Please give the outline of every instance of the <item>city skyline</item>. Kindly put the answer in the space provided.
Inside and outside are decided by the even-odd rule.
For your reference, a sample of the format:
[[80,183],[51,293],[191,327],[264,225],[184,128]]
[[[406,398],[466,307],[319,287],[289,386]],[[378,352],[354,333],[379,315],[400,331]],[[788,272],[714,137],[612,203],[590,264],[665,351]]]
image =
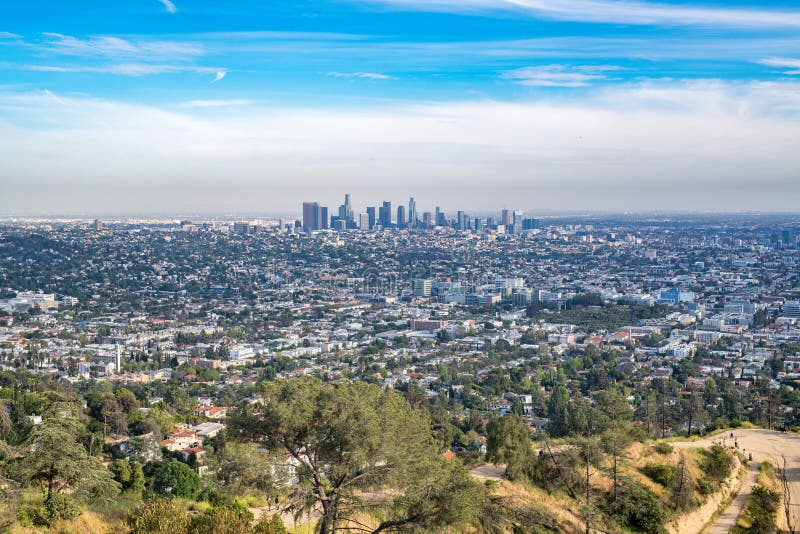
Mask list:
[[312,0],[302,3],[244,1],[222,7],[209,0],[150,0],[124,5],[85,0],[62,6],[38,0],[0,7],[0,153],[5,165],[0,181],[0,215],[284,212],[309,192],[331,206],[346,189],[370,203],[414,195],[469,210],[514,203],[523,209],[565,211],[794,211],[800,199],[799,167],[793,150],[800,138],[800,40],[796,38],[800,12],[790,1],[678,2],[443,0]]

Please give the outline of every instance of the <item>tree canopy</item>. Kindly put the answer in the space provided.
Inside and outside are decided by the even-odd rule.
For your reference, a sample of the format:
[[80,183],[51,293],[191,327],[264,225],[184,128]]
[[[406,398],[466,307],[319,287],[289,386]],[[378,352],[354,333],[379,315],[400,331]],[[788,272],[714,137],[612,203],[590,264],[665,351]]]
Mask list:
[[[431,431],[427,414],[414,408],[398,393],[363,383],[324,383],[315,379],[304,378],[263,385],[260,402],[245,405],[232,422],[232,431],[241,438],[256,441],[272,451],[282,451],[290,457],[295,473],[291,499],[296,514],[315,509],[321,514],[319,529],[322,534],[334,533],[342,524],[355,521],[359,514],[367,513],[377,520],[377,525],[348,528],[368,532],[387,532],[429,527],[460,521],[471,521],[476,513],[468,508],[475,499],[461,499],[459,495],[477,492],[477,486],[458,464],[449,465],[442,459]],[[357,490],[372,492],[369,499],[356,496]],[[381,490],[388,482],[394,488],[390,494]]]

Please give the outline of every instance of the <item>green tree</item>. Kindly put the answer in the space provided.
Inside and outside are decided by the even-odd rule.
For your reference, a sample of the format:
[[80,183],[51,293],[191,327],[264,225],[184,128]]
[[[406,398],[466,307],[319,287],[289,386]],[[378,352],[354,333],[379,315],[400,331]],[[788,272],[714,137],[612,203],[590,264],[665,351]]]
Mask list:
[[[318,507],[322,514],[318,527],[320,534],[331,534],[359,512],[368,511],[380,521],[375,532],[407,530],[449,520],[457,516],[468,517],[469,513],[454,513],[453,506],[464,510],[465,500],[456,496],[473,487],[454,475],[438,477],[420,476],[420,469],[431,469],[439,455],[426,413],[413,408],[399,393],[363,383],[323,383],[317,379],[304,378],[263,384],[262,402],[246,405],[232,418],[230,430],[240,438],[256,441],[272,450],[284,449],[292,458],[295,465],[291,498],[294,509],[299,513]],[[391,485],[394,493],[390,502],[374,504],[366,509],[356,492],[381,487]],[[443,498],[433,500],[435,507],[420,499],[424,496],[438,493]]]
[[566,387],[562,384],[558,384],[551,394],[547,407],[547,412],[550,423],[548,431],[553,437],[560,437],[568,435],[570,431],[569,419],[569,395]]
[[523,419],[516,414],[492,419],[487,428],[487,459],[495,464],[505,464],[507,477],[512,480],[517,480],[525,473],[527,464],[531,461],[532,445],[530,434]]
[[22,472],[28,482],[40,483],[45,491],[45,504],[56,495],[69,491],[72,495],[92,501],[101,498],[110,499],[119,493],[119,485],[113,479],[113,475],[102,463],[100,459],[89,455],[85,448],[76,440],[81,428],[81,423],[72,415],[73,407],[59,403],[53,405],[45,415],[41,425],[37,425],[31,433],[28,453],[21,462]]
[[136,495],[141,494],[145,487],[146,480],[141,463],[136,462],[131,465],[131,476],[129,485],[127,489],[130,492]]
[[178,461],[165,462],[157,472],[153,480],[153,487],[155,491],[161,494],[167,494],[185,498],[193,498],[199,491],[201,485],[199,475],[186,464]]
[[128,488],[131,482],[132,474],[131,464],[126,460],[117,458],[111,466],[111,471],[114,475],[114,479],[119,483],[124,490]]

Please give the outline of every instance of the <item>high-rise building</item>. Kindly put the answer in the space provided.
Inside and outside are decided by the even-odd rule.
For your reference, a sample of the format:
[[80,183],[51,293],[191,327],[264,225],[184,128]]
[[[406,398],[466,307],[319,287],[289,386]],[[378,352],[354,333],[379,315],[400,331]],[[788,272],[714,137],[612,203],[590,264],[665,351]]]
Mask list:
[[367,229],[371,230],[374,229],[376,222],[376,208],[373,206],[366,208],[368,220],[368,225]]
[[321,229],[329,229],[329,224],[328,207],[321,207],[319,217],[321,225]]
[[364,213],[362,213],[359,217],[359,228],[363,230],[367,230],[370,229],[369,218],[368,214]]
[[412,196],[409,201],[408,220],[408,225],[411,227],[416,227],[419,221],[415,199]]
[[438,206],[436,207],[435,224],[437,226],[446,226],[446,218],[444,213]]
[[329,228],[328,213],[328,208],[321,206],[316,202],[303,202],[303,229],[306,231],[315,231]]
[[469,217],[466,213],[462,211],[458,211],[456,221],[456,229],[463,231],[470,229]]
[[349,194],[345,194],[345,198],[343,204],[339,206],[338,213],[339,219],[344,220],[348,227],[354,220],[354,214],[351,206]]
[[511,210],[505,209],[503,209],[501,213],[501,217],[500,224],[507,226],[509,226],[513,223]]
[[308,231],[312,231],[317,229],[317,225],[316,221],[318,204],[315,202],[303,202],[303,226],[304,230]]
[[379,209],[379,219],[381,227],[384,229],[390,228],[392,225],[392,213],[391,202],[385,200],[382,205]]
[[512,219],[513,229],[514,233],[517,234],[521,233],[522,229],[523,212],[516,209],[513,213],[513,221]]
[[522,220],[522,227],[523,231],[526,230],[530,230],[539,228],[540,223],[539,219],[535,218],[527,218]]
[[102,220],[98,219],[95,219],[94,222],[94,227],[96,231],[102,231],[103,229],[103,224]]
[[401,204],[397,209],[397,227],[400,229],[405,228],[407,224],[406,220],[405,207]]
[[424,212],[423,215],[423,226],[427,229],[429,229],[433,227],[433,216],[431,212]]
[[783,311],[782,315],[785,317],[794,318],[800,318],[800,301],[787,301],[783,307]]
[[412,282],[412,289],[414,296],[423,297],[430,297],[432,288],[432,279],[413,279]]

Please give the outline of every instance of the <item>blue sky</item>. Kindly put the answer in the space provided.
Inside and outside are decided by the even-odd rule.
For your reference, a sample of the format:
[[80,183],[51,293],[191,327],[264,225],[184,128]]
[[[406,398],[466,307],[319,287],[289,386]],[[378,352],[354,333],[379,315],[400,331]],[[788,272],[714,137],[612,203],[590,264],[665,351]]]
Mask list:
[[1,213],[287,211],[314,190],[320,201],[334,203],[346,189],[365,203],[414,195],[451,208],[597,209],[792,210],[800,199],[800,169],[793,148],[800,143],[800,8],[790,1],[631,2],[612,0],[301,0],[291,1],[140,0],[124,2],[27,0],[0,4],[0,154],[8,168],[0,175]]

